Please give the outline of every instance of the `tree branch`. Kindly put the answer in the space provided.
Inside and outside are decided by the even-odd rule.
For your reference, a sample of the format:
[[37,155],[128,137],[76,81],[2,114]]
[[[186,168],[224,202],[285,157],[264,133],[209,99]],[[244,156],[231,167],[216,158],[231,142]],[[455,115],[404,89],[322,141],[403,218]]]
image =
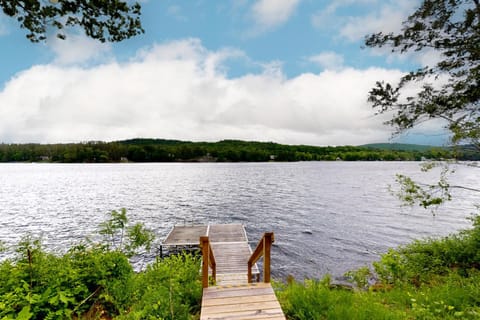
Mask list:
[[470,191],[475,192],[479,192],[480,194],[480,189],[468,187],[457,185],[450,185],[449,188],[456,189],[461,189]]

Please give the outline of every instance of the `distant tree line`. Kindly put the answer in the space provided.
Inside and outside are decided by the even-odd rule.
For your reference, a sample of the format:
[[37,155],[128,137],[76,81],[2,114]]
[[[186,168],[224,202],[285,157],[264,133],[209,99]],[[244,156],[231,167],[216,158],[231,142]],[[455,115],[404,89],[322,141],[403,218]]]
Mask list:
[[399,144],[395,148],[360,146],[332,146],[322,147],[302,145],[285,145],[269,142],[251,142],[235,140],[224,140],[217,142],[194,142],[158,139],[133,139],[124,141],[106,142],[93,141],[81,143],[61,144],[0,144],[0,162],[44,162],[77,163],[136,162],[254,162],[277,161],[333,161],[337,160],[350,161],[419,161],[425,159],[439,160],[444,159],[471,160],[480,160],[480,153],[472,148],[465,147],[453,149],[440,147],[431,147],[413,148],[407,145],[403,148]]

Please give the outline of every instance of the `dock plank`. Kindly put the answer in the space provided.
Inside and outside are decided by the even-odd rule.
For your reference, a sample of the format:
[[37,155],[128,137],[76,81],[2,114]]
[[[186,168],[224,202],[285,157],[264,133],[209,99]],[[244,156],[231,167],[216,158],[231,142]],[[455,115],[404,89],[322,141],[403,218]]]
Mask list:
[[263,283],[261,284],[254,284],[239,286],[228,286],[205,288],[203,294],[201,316],[201,320],[212,320],[229,319],[233,320],[244,319],[281,319],[285,320],[284,314],[272,288],[269,283]]
[[210,225],[209,228],[208,236],[211,242],[248,242],[248,241],[244,227],[240,224],[220,224],[218,225]]
[[169,246],[170,245],[178,246],[179,245],[199,245],[199,238],[206,235],[208,227],[209,226],[201,225],[199,226],[174,226],[174,227],[167,236],[165,240],[163,241],[163,245]]
[[[232,283],[231,277],[227,276],[233,274],[244,274],[244,277],[237,277],[237,283],[247,283],[248,279],[247,277],[248,267],[247,263],[251,253],[251,249],[248,242],[213,242],[212,240],[211,244],[214,255],[216,259],[217,285],[230,284]],[[258,267],[255,265],[253,269],[254,275],[259,273]],[[210,228],[210,232],[212,232],[212,228]]]

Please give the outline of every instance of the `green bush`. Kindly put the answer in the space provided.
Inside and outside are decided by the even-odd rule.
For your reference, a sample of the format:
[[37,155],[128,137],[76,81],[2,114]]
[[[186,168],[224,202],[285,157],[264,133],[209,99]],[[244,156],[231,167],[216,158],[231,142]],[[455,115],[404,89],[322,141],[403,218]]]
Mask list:
[[329,276],[322,280],[306,280],[302,283],[292,280],[287,284],[276,284],[276,292],[283,309],[288,319],[480,319],[480,217],[473,217],[473,228],[444,238],[417,241],[397,249],[391,249],[377,261],[373,263],[375,272],[379,282],[369,287],[366,280],[371,275],[369,269],[364,267],[346,274],[360,289],[368,288],[368,290],[343,290],[331,285]]
[[69,318],[76,314],[84,313],[95,304],[102,304],[102,310],[110,314],[116,314],[125,308],[128,300],[126,296],[133,274],[133,270],[126,257],[121,252],[92,249],[76,249],[62,256],[58,256],[45,252],[38,241],[24,240],[17,250],[19,256],[14,260],[7,260],[0,264],[0,318],[15,318],[23,311],[23,315],[29,314],[28,319],[48,319]]
[[162,260],[158,260],[153,264],[148,266],[146,271],[136,275],[136,279],[133,285],[134,294],[132,298],[131,312],[124,316],[124,319],[189,319],[194,315],[199,313],[202,291],[202,287],[199,274],[200,266],[200,261],[199,257],[188,254],[180,254],[182,255],[171,256]]
[[287,319],[303,320],[318,319],[406,319],[406,312],[403,310],[391,309],[380,300],[375,298],[375,294],[367,292],[353,291],[335,288],[331,288],[327,281],[305,280],[304,283],[293,281],[286,285],[276,284],[276,293]]
[[17,247],[15,257],[0,263],[0,319],[93,319],[108,318],[131,319],[189,319],[198,315],[202,290],[199,273],[200,263],[199,258],[189,254],[179,255],[156,261],[144,271],[135,274],[128,258],[140,248],[149,248],[153,235],[140,224],[129,227],[126,212],[123,208],[120,213],[112,211],[110,220],[102,224],[102,233],[107,237],[105,242],[97,244],[77,245],[62,255],[55,255],[43,250],[40,240],[33,240],[28,237],[22,240]]
[[391,284],[408,281],[417,285],[428,282],[433,277],[437,275],[445,275],[449,273],[453,270],[465,274],[471,269],[480,269],[480,216],[476,216],[472,218],[473,224],[473,229],[465,230],[453,235],[439,239],[416,240],[412,243],[394,250],[390,249],[386,254],[382,255],[379,261],[373,263],[376,272],[382,282]]

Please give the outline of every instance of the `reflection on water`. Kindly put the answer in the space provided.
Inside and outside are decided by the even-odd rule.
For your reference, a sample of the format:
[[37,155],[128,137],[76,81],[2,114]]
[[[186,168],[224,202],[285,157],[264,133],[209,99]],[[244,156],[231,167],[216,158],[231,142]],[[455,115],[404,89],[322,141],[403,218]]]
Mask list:
[[[350,269],[368,264],[390,247],[406,243],[412,239],[435,235],[444,235],[470,225],[465,218],[474,212],[474,196],[464,191],[434,216],[420,208],[401,207],[388,190],[388,185],[395,185],[395,172],[426,178],[419,171],[418,163],[396,162],[308,162],[304,163],[152,164],[0,164],[0,239],[10,244],[16,243],[24,234],[41,235],[46,246],[53,250],[61,250],[96,232],[98,224],[106,218],[105,212],[126,207],[132,222],[142,221],[155,232],[160,241],[174,224],[193,223],[244,223],[251,241],[256,243],[264,231],[275,231],[272,267],[274,276],[281,277],[291,273],[297,277],[319,277],[328,272],[337,276]],[[474,186],[479,177],[479,170],[460,166],[454,177],[456,183]]]

